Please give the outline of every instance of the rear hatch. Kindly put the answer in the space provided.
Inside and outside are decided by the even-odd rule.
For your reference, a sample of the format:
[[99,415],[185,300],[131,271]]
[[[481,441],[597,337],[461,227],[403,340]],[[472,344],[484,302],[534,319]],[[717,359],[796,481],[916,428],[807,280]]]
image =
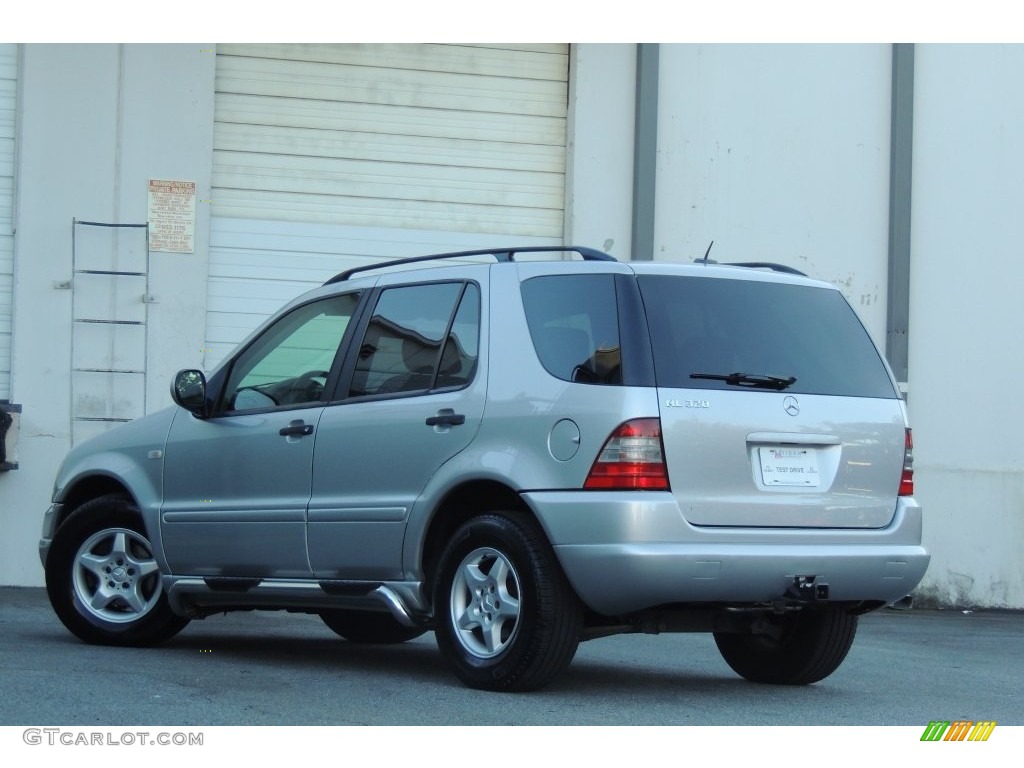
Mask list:
[[710,267],[685,275],[641,274],[638,278],[651,332],[665,454],[671,487],[685,518],[694,525],[793,528],[877,528],[886,526],[894,515],[904,461],[906,422],[903,407],[887,369],[863,325],[839,291],[822,283],[746,270]]

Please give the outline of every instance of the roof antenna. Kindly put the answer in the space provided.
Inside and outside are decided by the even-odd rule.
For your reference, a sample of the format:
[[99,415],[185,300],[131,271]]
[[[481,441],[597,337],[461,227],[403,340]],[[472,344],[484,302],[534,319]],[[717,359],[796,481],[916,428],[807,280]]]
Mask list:
[[709,245],[707,249],[703,258],[703,262],[705,266],[708,264],[708,257],[710,253],[712,247],[714,243],[713,239]]

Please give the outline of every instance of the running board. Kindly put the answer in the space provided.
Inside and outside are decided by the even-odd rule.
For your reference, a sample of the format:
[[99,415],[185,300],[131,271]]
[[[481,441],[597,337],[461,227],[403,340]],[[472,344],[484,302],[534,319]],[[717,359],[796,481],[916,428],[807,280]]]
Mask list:
[[316,613],[321,610],[344,609],[376,611],[387,610],[401,625],[409,627],[427,627],[433,619],[420,582],[380,582],[337,580],[307,581],[218,576],[214,577],[165,577],[164,584],[170,606],[175,613],[191,618],[202,618],[211,614],[235,610],[290,610]]

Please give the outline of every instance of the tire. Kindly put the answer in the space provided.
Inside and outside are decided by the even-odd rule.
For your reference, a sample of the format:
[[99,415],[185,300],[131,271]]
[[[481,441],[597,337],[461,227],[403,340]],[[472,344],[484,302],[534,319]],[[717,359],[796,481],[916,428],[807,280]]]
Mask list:
[[187,625],[188,619],[173,614],[163,593],[159,567],[153,555],[153,548],[146,537],[138,509],[131,501],[119,496],[104,496],[83,504],[58,528],[48,554],[45,571],[47,592],[52,606],[62,623],[76,636],[88,643],[121,646],[150,646],[166,641]]
[[324,611],[319,614],[324,623],[337,634],[350,642],[364,644],[395,644],[409,641],[424,634],[425,629],[405,626],[400,623],[390,614],[378,612],[338,609],[336,610]]
[[579,643],[583,613],[581,603],[568,583],[546,538],[531,520],[518,512],[480,515],[461,526],[439,559],[434,592],[435,635],[442,656],[466,686],[493,691],[526,691],[541,688],[558,676],[571,662]]
[[853,642],[859,618],[838,608],[806,609],[771,619],[773,634],[735,634],[715,633],[714,637],[719,650],[727,664],[739,675],[752,682],[791,685],[805,685],[820,681],[836,670],[844,660]]

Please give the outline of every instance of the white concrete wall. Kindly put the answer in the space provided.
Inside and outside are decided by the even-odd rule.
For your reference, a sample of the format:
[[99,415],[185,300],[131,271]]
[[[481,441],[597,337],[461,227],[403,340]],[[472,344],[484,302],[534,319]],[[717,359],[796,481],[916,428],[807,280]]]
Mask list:
[[1024,409],[1020,405],[1024,368],[1024,306],[1020,294],[1024,275],[1024,95],[1019,80],[1024,68],[1024,45],[965,46],[921,45],[916,48],[910,329],[909,336],[909,407],[915,430],[916,494],[925,508],[925,539],[934,556],[920,594],[948,604],[1024,608]]
[[569,133],[565,223],[565,243],[599,248],[620,259],[629,259],[631,246],[634,113],[636,66],[636,46],[631,44],[582,44],[572,46],[570,52]]
[[[41,585],[43,578],[36,547],[54,476],[71,440],[71,291],[54,288],[54,283],[72,279],[72,220],[144,222],[147,216],[147,182],[150,177],[197,180],[200,198],[209,198],[211,166],[214,58],[212,45],[24,45],[19,111],[15,259],[15,296],[12,401],[23,405],[18,469],[0,476],[0,584]],[[150,287],[158,303],[150,305],[147,398],[150,411],[169,404],[168,385],[176,367],[200,363],[205,319],[208,205],[198,205],[195,254],[152,254]]]
[[840,286],[876,340],[884,345],[886,312],[891,46],[885,45],[661,45],[655,259],[687,262],[703,256],[711,240],[715,242],[709,258],[721,261],[778,261]]
[[[1024,573],[1019,554],[1024,543],[1024,410],[1016,407],[1016,389],[1024,374],[1018,339],[1024,337],[1024,315],[1017,288],[1024,266],[1020,211],[1024,173],[1024,99],[1015,81],[1024,69],[1024,46],[918,46],[916,71],[909,404],[916,442],[918,496],[926,508],[925,538],[935,557],[919,595],[948,604],[1024,608]],[[701,256],[712,238],[716,260],[781,260],[841,285],[878,341],[885,331],[890,65],[890,46],[739,46],[661,45],[656,258],[685,261]],[[52,286],[71,277],[71,219],[144,221],[147,178],[196,179],[201,200],[209,198],[212,150],[214,46],[26,46],[21,69],[12,400],[24,406],[18,470],[0,476],[0,584],[42,584],[35,544],[57,466],[70,445],[70,292]],[[583,44],[572,49],[566,240],[629,256],[636,46]],[[152,254],[147,398],[151,410],[166,404],[168,379],[179,366],[201,365],[207,302],[208,207],[199,203],[195,255]]]

